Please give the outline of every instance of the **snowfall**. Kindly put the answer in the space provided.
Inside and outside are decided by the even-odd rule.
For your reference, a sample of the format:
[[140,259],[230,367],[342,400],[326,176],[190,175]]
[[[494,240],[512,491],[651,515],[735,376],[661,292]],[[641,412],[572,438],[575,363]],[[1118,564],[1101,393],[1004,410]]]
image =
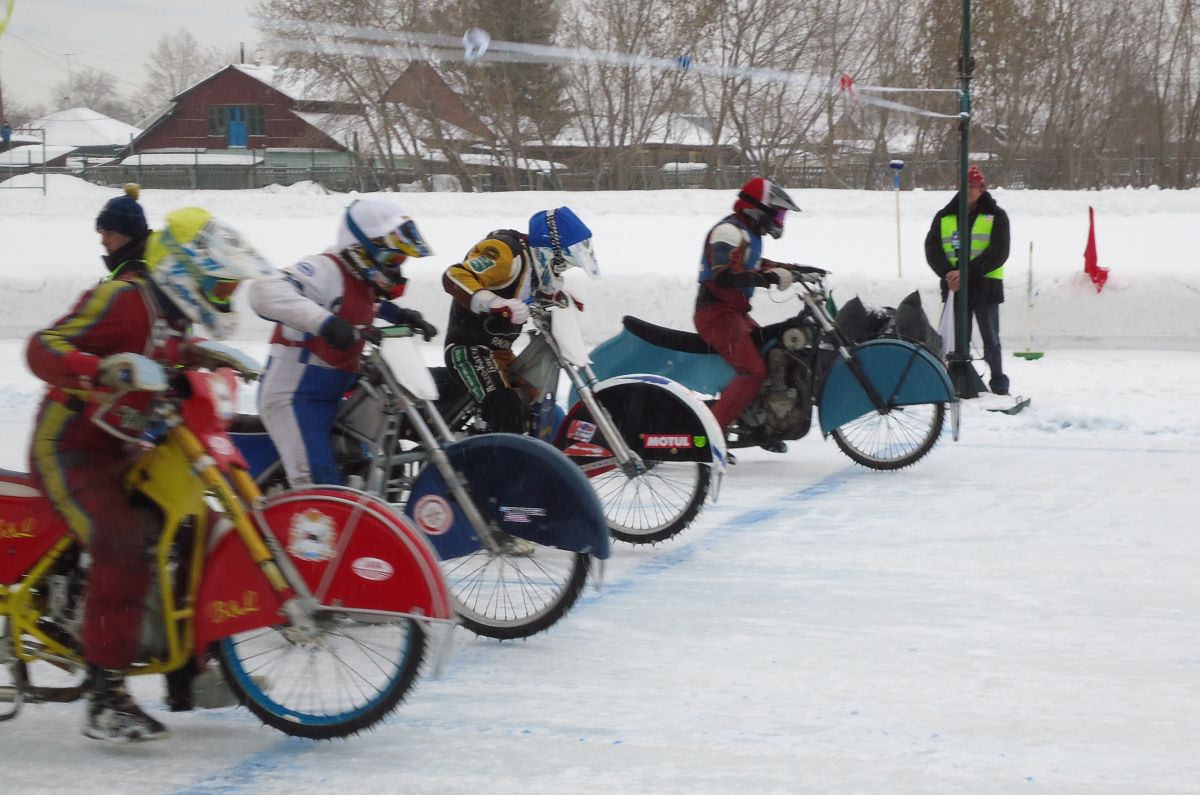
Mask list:
[[[1013,222],[1002,323],[1006,371],[1031,405],[1016,416],[985,411],[982,399],[964,402],[958,440],[947,431],[927,458],[897,473],[859,468],[815,431],[782,455],[746,449],[696,521],[674,540],[650,548],[616,544],[599,583],[557,626],[525,642],[497,643],[457,630],[449,663],[439,678],[424,677],[397,712],[374,730],[344,742],[287,739],[239,708],[171,715],[161,705],[161,681],[134,681],[134,692],[172,731],[167,742],[118,748],[80,736],[81,705],[32,705],[0,728],[0,771],[6,792],[193,793],[423,792],[432,793],[910,792],[915,793],[1194,793],[1200,790],[1200,527],[1195,508],[1200,454],[1200,263],[1192,243],[1200,213],[1200,191],[1028,192],[996,188],[994,194]],[[410,265],[407,302],[444,327],[448,304],[440,273],[491,228],[522,227],[535,210],[567,204],[592,226],[602,273],[596,281],[571,273],[592,345],[616,332],[625,313],[688,329],[703,234],[728,211],[733,191],[678,190],[657,192],[401,194],[436,253]],[[0,358],[0,467],[26,469],[25,444],[42,387],[23,364],[23,338],[56,318],[103,274],[92,220],[114,190],[60,177],[11,180],[0,188]],[[834,298],[891,307],[916,289],[935,320],[940,300],[921,248],[930,220],[952,193],[795,190],[802,213],[789,218],[783,239],[766,241],[767,257],[827,267]],[[353,197],[302,185],[253,191],[143,191],[152,226],[176,206],[201,205],[238,228],[272,261],[281,265],[331,245],[339,213]],[[1095,208],[1098,258],[1111,275],[1100,293],[1082,272],[1090,206]],[[770,321],[797,311],[795,299],[760,290],[754,314]],[[259,358],[265,353],[266,323],[246,316],[238,342]],[[1037,361],[1012,356],[1026,350],[1045,352]]]

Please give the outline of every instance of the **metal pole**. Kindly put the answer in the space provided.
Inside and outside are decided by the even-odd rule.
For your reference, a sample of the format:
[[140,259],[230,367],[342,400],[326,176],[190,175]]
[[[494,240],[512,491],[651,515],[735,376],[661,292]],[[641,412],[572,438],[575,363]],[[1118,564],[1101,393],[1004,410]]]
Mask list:
[[974,398],[983,390],[983,383],[971,365],[968,337],[970,330],[969,292],[970,248],[969,204],[967,194],[967,181],[971,111],[970,83],[974,68],[974,61],[971,55],[971,0],[963,0],[962,9],[961,51],[959,60],[960,86],[959,197],[957,235],[957,269],[959,273],[959,290],[954,294],[956,327],[955,351],[948,357],[948,370],[959,398]]
[[1033,268],[1033,254],[1034,244],[1031,239],[1029,246],[1029,260],[1027,274],[1027,342],[1026,351],[1031,350],[1032,338],[1033,280],[1032,274]]
[[896,228],[897,250],[897,272],[898,278],[902,278],[901,243],[901,224],[900,201],[901,172],[904,167],[904,161],[896,159],[889,161],[889,167],[893,173],[893,183],[896,200]]

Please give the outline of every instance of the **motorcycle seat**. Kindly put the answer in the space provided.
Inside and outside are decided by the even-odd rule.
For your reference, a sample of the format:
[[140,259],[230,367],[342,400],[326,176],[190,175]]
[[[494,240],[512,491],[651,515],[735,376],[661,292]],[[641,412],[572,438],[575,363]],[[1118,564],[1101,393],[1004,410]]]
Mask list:
[[700,354],[713,354],[717,353],[696,333],[659,326],[632,316],[624,316],[622,322],[625,329],[635,336],[654,346],[682,352]]

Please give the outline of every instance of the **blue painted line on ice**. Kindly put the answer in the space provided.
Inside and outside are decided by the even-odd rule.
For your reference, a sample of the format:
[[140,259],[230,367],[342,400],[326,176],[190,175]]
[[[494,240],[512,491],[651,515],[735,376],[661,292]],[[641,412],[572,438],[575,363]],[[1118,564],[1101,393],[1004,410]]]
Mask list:
[[[794,510],[797,505],[832,493],[854,478],[868,473],[856,467],[848,467],[798,491],[777,498],[768,505],[735,515],[713,528],[701,537],[690,539],[673,547],[624,573],[620,581],[615,583],[606,582],[602,591],[585,593],[572,610],[587,609],[604,598],[635,591],[640,584],[665,570],[673,569],[689,561],[697,552],[710,549],[736,539],[738,534],[777,517],[785,511]],[[286,767],[294,770],[305,765],[301,757],[313,749],[315,743],[299,738],[287,738],[197,782],[177,789],[177,795],[231,795],[256,790],[261,780]],[[475,657],[487,656],[494,643],[483,643],[455,651],[455,667],[472,664]]]
[[611,595],[632,591],[644,580],[662,571],[675,568],[691,559],[697,552],[714,548],[759,524],[775,518],[786,511],[795,509],[796,504],[806,502],[832,493],[856,477],[872,474],[857,467],[850,466],[794,493],[777,498],[769,505],[738,514],[715,527],[701,538],[693,539],[647,561],[625,573],[617,583],[605,581],[602,592],[589,591],[582,597],[575,609],[589,605]]
[[227,795],[256,789],[260,780],[274,773],[286,765],[295,767],[294,757],[307,754],[316,746],[313,741],[289,737],[279,741],[269,748],[247,757],[222,771],[210,775],[198,782],[181,787],[175,791],[178,795]]

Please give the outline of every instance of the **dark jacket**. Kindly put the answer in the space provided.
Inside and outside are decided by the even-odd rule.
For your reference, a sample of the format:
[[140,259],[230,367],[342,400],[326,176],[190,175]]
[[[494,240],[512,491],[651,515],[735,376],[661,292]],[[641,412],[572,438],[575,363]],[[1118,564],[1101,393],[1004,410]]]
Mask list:
[[111,278],[116,279],[124,279],[146,274],[145,251],[150,233],[148,230],[145,235],[133,239],[109,255],[101,256]]
[[[998,205],[990,193],[985,191],[970,214],[968,225],[972,225],[979,213],[995,215],[989,246],[978,256],[971,260],[968,270],[968,301],[971,308],[985,305],[1004,303],[1003,280],[994,278],[983,278],[985,274],[1005,264],[1010,253],[1010,233],[1008,216]],[[925,241],[926,258],[930,267],[941,279],[942,300],[946,300],[948,292],[945,276],[952,268],[942,246],[941,219],[948,215],[958,215],[959,198],[956,192],[954,199],[935,215]],[[969,241],[969,234],[960,234],[960,240]]]

